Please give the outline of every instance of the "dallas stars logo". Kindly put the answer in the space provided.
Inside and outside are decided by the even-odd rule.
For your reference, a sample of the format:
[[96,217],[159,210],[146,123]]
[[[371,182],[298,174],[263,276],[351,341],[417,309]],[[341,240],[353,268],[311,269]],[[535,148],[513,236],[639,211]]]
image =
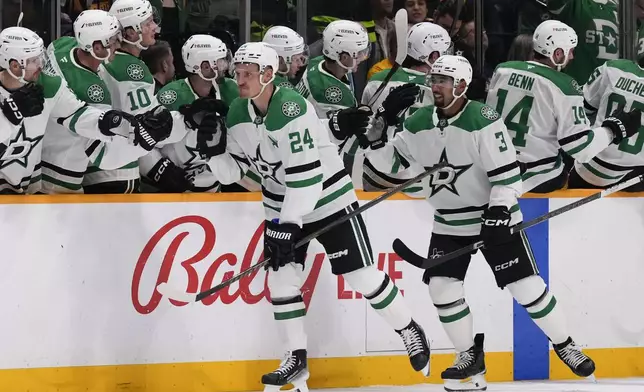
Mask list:
[[126,72],[131,79],[136,81],[140,80],[144,78],[144,71],[142,67],[140,65],[136,64],[131,64],[126,68]]
[[173,90],[166,90],[159,95],[159,102],[163,104],[164,105],[169,105],[173,103],[177,100],[177,92]]
[[96,84],[92,84],[92,85],[88,87],[87,94],[89,99],[94,102],[99,103],[103,101],[105,96],[103,88],[100,85]]
[[301,112],[301,110],[298,104],[294,102],[290,101],[286,102],[282,105],[282,111],[285,116],[290,117],[294,117],[298,116]]
[[342,90],[339,87],[335,86],[331,86],[325,90],[325,97],[329,103],[338,103],[342,100],[343,96]]
[[23,124],[15,138],[10,141],[6,149],[0,158],[0,169],[4,168],[14,163],[18,164],[25,168],[28,168],[28,159],[31,152],[42,139],[43,135],[32,138],[28,138],[26,135],[26,130]]
[[455,185],[458,178],[470,168],[473,164],[457,166],[449,164],[445,148],[441,154],[438,164],[445,163],[447,166],[439,170],[431,175],[429,183],[431,190],[430,196],[433,196],[443,189],[447,190],[455,195],[460,196]]
[[266,179],[270,179],[279,184],[282,184],[277,178],[276,174],[278,169],[282,166],[282,162],[278,161],[273,163],[269,162],[262,157],[260,146],[258,145],[256,152],[256,157],[250,159],[254,165],[257,169],[259,173],[262,177]]

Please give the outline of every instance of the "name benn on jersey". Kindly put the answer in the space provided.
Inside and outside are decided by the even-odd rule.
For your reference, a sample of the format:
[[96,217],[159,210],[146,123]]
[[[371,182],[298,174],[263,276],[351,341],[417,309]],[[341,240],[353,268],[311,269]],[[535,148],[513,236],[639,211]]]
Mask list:
[[42,140],[43,136],[41,135],[34,138],[28,138],[26,135],[26,130],[23,122],[15,138],[11,140],[6,148],[0,157],[0,170],[14,163],[16,163],[26,168],[28,165],[28,159],[33,148]]
[[[585,38],[585,42],[588,44],[596,44],[598,48],[597,58],[607,60],[619,58],[618,47],[618,27],[614,22],[603,19],[593,19],[595,26],[594,30],[590,29],[586,31]],[[615,20],[617,20],[617,16],[615,13]]]

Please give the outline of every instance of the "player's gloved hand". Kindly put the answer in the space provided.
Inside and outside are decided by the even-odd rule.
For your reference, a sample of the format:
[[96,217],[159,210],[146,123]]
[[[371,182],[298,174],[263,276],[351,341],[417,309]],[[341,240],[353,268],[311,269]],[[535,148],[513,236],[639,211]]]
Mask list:
[[387,133],[388,125],[387,123],[385,109],[381,106],[377,111],[372,121],[362,134],[358,134],[357,137],[361,148],[365,149],[369,147],[373,150],[386,146],[387,140]]
[[151,151],[156,144],[168,138],[172,132],[173,122],[170,112],[162,106],[158,106],[142,114],[134,116],[136,121],[132,121],[131,115],[123,117],[129,121],[133,128],[133,132],[130,138],[133,145],[137,146],[139,145],[147,151]]
[[184,121],[189,128],[194,130],[198,129],[199,125],[206,114],[211,113],[216,113],[224,117],[227,115],[228,110],[228,106],[222,101],[212,97],[200,97],[191,104],[183,105],[179,108],[179,112],[184,116]]
[[480,234],[480,238],[485,244],[488,247],[502,244],[511,241],[511,235],[510,224],[511,216],[507,207],[503,206],[492,206],[485,210],[482,216],[482,222]]
[[613,134],[613,144],[619,144],[624,139],[632,136],[637,133],[639,128],[641,125],[641,116],[642,112],[638,109],[634,109],[629,112],[618,111],[614,113],[609,117],[607,117],[602,123],[602,127],[608,128]]
[[114,136],[118,134],[124,137],[129,137],[129,131],[127,135],[125,135],[117,131],[115,132],[114,130],[122,126],[124,120],[133,127],[138,126],[138,122],[133,115],[123,112],[119,110],[109,110],[102,113],[99,118],[98,123],[98,127],[101,133],[107,136]]
[[384,112],[384,119],[388,126],[394,126],[397,124],[400,113],[414,104],[420,91],[419,85],[411,83],[407,83],[392,90],[382,104],[382,108]]
[[270,258],[268,265],[265,269],[271,268],[275,271],[289,263],[298,262],[303,263],[303,260],[297,260],[297,255],[295,249],[295,244],[302,238],[302,230],[297,224],[291,223],[278,223],[274,221],[266,221],[264,233],[264,256]]
[[217,114],[210,113],[205,115],[201,121],[197,131],[197,149],[203,159],[206,159],[226,153],[227,135],[227,130],[225,122],[225,118]]
[[370,118],[373,114],[371,110],[368,106],[360,106],[356,108],[346,108],[332,113],[329,119],[329,127],[334,137],[339,140],[344,140],[353,135],[359,135],[365,133],[370,124]]
[[185,170],[177,166],[168,158],[164,157],[148,172],[147,176],[161,192],[168,193],[183,193],[192,189],[193,183],[187,178],[187,174]]
[[5,117],[14,125],[19,125],[23,118],[32,117],[41,114],[44,108],[44,90],[41,85],[33,83],[28,83],[19,89],[13,92],[0,106]]

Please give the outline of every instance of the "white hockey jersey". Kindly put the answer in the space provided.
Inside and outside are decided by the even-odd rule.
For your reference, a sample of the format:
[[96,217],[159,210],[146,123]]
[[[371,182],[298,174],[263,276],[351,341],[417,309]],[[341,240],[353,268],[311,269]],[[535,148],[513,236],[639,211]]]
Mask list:
[[511,143],[507,130],[498,113],[488,106],[474,101],[467,101],[463,109],[454,117],[440,120],[434,106],[420,108],[404,122],[402,131],[398,132],[393,139],[380,149],[365,151],[370,160],[378,170],[395,172],[415,161],[427,169],[442,162],[449,165],[431,175],[429,183],[429,202],[435,209],[433,233],[458,236],[471,236],[480,234],[482,212],[489,206],[504,205],[511,211],[511,225],[522,222],[522,216],[517,200],[521,193],[522,182],[515,150]]
[[315,222],[343,209],[357,200],[352,184],[344,169],[335,145],[330,142],[315,113],[313,105],[292,89],[277,87],[269,103],[267,114],[263,117],[257,114],[250,99],[236,99],[229,109],[227,120],[227,153],[209,159],[209,165],[221,183],[228,184],[239,181],[251,165],[262,175],[263,201],[266,219],[278,219],[282,222],[305,223]]
[[[425,106],[434,105],[433,94],[430,87],[426,86],[426,74],[412,69],[399,68],[392,76],[386,87],[375,100],[371,106],[374,112],[380,107],[393,89],[408,83],[414,83],[420,87],[420,92],[415,103],[401,114],[401,122],[410,116],[418,109]],[[356,165],[362,168],[362,181],[363,189],[367,191],[380,191],[392,188],[420,174],[424,171],[423,167],[414,163],[408,168],[395,173],[383,173],[377,170],[364,155],[357,154],[356,161],[364,163]],[[369,105],[377,90],[390,71],[387,69],[374,74],[365,87],[362,97],[362,105]],[[428,196],[428,178],[402,191],[409,196],[419,198],[424,198]],[[400,128],[392,125],[388,130],[388,139],[391,140]],[[354,173],[354,180],[359,173]]]
[[[594,126],[600,126],[603,120],[619,108],[629,112],[632,108],[644,111],[644,71],[633,61],[620,59],[608,61],[594,71],[583,89],[585,104],[588,111],[596,115]],[[598,186],[605,187],[618,182],[633,170],[644,170],[644,127],[640,127],[639,132],[627,139],[622,140],[619,145],[612,144],[591,160],[585,163],[575,162],[575,170],[586,182]]]
[[487,104],[494,108],[502,116],[512,138],[511,143],[516,147],[518,159],[526,169],[523,174],[524,188],[526,192],[562,174],[564,168],[562,150],[579,162],[588,162],[612,142],[613,135],[607,128],[592,128],[585,114],[583,100],[580,87],[572,77],[537,62],[512,61],[500,64],[495,71],[490,83],[487,99]]

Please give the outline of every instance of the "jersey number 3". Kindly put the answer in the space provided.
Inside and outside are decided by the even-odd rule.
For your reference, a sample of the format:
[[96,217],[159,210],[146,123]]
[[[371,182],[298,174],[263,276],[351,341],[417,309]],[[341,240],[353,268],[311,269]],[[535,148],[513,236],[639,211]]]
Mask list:
[[314,147],[313,139],[311,137],[308,129],[306,129],[301,137],[300,132],[293,132],[288,135],[289,137],[291,153],[295,154],[303,151],[303,146],[307,146],[310,149]]

